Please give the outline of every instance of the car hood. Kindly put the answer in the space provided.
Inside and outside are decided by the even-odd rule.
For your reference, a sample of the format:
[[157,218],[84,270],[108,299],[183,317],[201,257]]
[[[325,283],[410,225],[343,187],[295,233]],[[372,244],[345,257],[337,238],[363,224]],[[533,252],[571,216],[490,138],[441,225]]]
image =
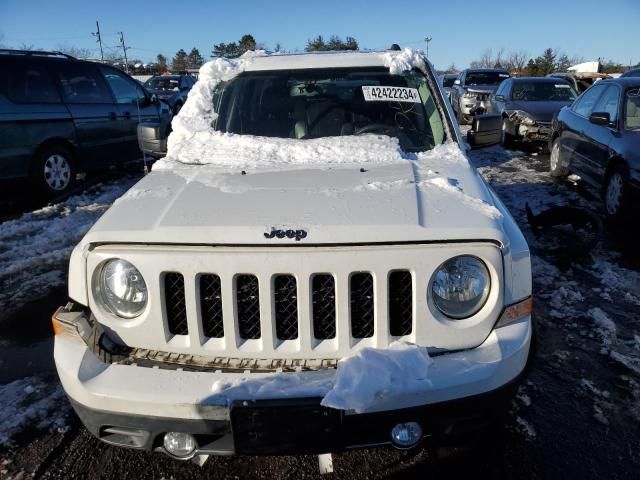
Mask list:
[[570,106],[573,102],[551,101],[533,101],[531,102],[517,101],[507,103],[505,110],[520,110],[526,112],[537,121],[542,122],[551,122],[554,115],[566,106]]
[[497,89],[499,85],[470,85],[464,87],[465,90],[470,92],[479,93],[494,93]]
[[[410,160],[388,164],[321,166],[261,170],[233,171],[209,165],[189,165],[170,170],[154,171],[145,177],[110,208],[85,237],[85,243],[107,243],[112,242],[233,245],[332,244],[350,244],[415,241],[482,240],[506,241],[502,226],[502,211],[494,204],[493,195],[479,175],[460,154],[462,161],[454,162],[447,158],[418,162]],[[305,231],[294,237],[271,235],[272,230]]]

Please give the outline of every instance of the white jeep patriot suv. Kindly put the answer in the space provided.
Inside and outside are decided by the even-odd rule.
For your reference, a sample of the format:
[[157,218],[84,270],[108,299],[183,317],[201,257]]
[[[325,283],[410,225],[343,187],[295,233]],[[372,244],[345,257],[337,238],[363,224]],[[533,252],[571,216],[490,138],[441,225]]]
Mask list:
[[[69,303],[54,314],[55,360],[62,384],[77,414],[92,433],[109,444],[162,451],[182,460],[206,454],[271,454],[326,453],[348,448],[388,444],[407,449],[424,440],[462,435],[486,425],[504,408],[526,369],[532,337],[530,256],[526,242],[509,213],[468,161],[463,139],[431,66],[418,51],[396,51],[270,55],[259,52],[234,60],[216,59],[202,67],[198,81],[173,124],[166,157],[105,213],[73,251],[69,273]],[[501,123],[488,116],[476,118],[469,144],[498,142]]]

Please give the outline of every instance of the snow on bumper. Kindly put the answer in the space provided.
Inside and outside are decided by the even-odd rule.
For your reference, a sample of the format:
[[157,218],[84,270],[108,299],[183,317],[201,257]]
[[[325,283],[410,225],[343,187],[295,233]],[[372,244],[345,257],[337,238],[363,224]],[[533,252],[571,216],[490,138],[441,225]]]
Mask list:
[[[104,363],[90,351],[81,339],[66,335],[56,335],[54,356],[61,382],[67,394],[77,403],[88,408],[105,412],[182,419],[229,420],[229,404],[235,400],[289,399],[323,397],[334,388],[336,369],[305,372],[265,373],[196,372]],[[493,330],[483,344],[474,349],[435,356],[429,366],[427,380],[420,387],[402,390],[391,389],[377,394],[359,413],[379,412],[440,403],[489,392],[503,386],[518,376],[524,369],[528,359],[532,333],[531,318],[527,316],[509,325]]]

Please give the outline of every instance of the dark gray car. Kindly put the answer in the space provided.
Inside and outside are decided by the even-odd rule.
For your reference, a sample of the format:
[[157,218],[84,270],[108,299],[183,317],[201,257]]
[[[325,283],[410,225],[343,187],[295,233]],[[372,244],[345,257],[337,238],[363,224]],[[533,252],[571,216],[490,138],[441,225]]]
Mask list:
[[156,94],[158,98],[168,103],[174,114],[177,114],[185,102],[189,91],[196,82],[196,78],[190,75],[159,75],[151,78],[145,82],[144,87],[150,92]]
[[171,115],[170,111],[129,76],[116,68],[92,62],[82,61],[54,52],[0,50],[0,180],[14,184],[21,179],[29,179],[39,192],[49,196],[59,195],[69,190],[81,173],[92,171],[142,157],[137,142],[137,123],[156,121]]
[[452,86],[450,98],[453,109],[460,124],[469,124],[476,114],[481,114],[486,112],[488,108],[490,95],[494,93],[502,81],[511,77],[508,71],[501,69],[467,69],[462,72]]
[[534,142],[547,142],[551,133],[551,125],[553,117],[565,106],[570,106],[577,96],[577,91],[566,81],[558,78],[542,77],[524,77],[520,78],[511,78],[503,82],[490,100],[489,112],[501,114],[503,121],[503,131],[502,142],[505,147],[510,147],[515,141]]

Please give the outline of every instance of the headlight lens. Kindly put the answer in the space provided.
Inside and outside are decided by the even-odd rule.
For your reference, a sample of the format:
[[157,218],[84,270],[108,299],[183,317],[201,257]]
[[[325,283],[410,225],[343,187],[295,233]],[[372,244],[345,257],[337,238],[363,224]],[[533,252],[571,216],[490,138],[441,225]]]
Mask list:
[[113,259],[106,262],[103,266],[99,274],[98,283],[98,295],[105,307],[117,316],[128,319],[133,318],[141,314],[147,303],[148,294],[146,284],[140,272],[130,263],[121,259]]
[[465,91],[463,95],[464,98],[475,98],[479,95],[477,93],[473,92]]
[[519,120],[521,124],[528,125],[534,125],[538,122],[526,112],[518,110],[517,110],[512,113],[516,115],[515,116],[516,120]]
[[431,287],[433,299],[436,306],[447,317],[458,319],[468,318],[478,312],[484,304],[488,296],[490,288],[490,277],[486,266],[481,260],[472,256],[464,255],[449,259],[440,266],[432,278]]

